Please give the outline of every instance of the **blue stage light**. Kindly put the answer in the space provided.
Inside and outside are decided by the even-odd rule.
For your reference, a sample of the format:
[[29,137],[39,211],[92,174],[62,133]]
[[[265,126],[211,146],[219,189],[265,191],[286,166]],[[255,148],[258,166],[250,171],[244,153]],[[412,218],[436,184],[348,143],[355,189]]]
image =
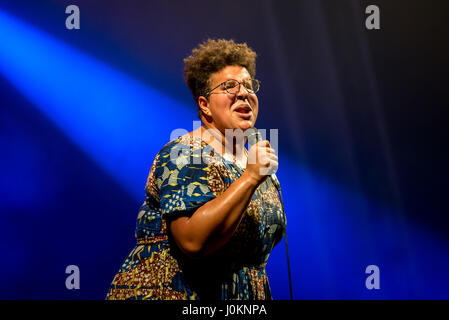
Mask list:
[[151,161],[164,144],[168,142],[171,129],[180,128],[192,129],[192,119],[195,114],[195,109],[127,76],[102,62],[42,32],[0,10],[0,70],[11,83],[83,150],[131,193],[135,197],[142,199],[142,191]]
[[[166,95],[135,79],[27,24],[0,10],[0,71],[20,92],[96,162],[121,184],[136,200],[143,201],[143,187],[152,159],[169,139],[171,131],[176,128],[191,130],[195,108]],[[293,161],[281,149],[279,177],[283,189],[288,222],[295,298],[433,298],[447,297],[445,291],[449,284],[445,272],[449,263],[447,244],[415,226],[397,219],[398,215],[376,206],[360,195],[350,192],[303,168],[299,162]],[[271,284],[275,298],[288,298],[283,248],[279,245],[268,265]],[[367,291],[364,285],[364,266],[378,263],[381,271],[381,291]],[[3,247],[9,261],[15,259],[10,247]]]

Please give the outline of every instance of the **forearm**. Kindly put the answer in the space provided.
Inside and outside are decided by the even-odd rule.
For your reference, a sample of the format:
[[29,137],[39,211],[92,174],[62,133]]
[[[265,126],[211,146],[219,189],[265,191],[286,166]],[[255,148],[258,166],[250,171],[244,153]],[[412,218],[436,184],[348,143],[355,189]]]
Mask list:
[[170,223],[170,229],[178,246],[187,254],[200,257],[212,253],[228,242],[237,228],[250,201],[252,196],[260,183],[245,171],[243,175],[233,183],[230,186],[224,193],[200,207],[190,218],[182,217]]

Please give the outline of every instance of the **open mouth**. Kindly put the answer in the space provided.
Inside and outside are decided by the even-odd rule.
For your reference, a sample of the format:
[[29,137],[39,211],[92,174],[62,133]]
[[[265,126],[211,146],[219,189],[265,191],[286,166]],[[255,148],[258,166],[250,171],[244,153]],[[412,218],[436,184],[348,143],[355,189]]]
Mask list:
[[246,117],[250,118],[252,114],[252,110],[250,106],[245,104],[246,105],[241,105],[235,108],[234,111],[235,112],[239,114],[241,116],[246,118]]

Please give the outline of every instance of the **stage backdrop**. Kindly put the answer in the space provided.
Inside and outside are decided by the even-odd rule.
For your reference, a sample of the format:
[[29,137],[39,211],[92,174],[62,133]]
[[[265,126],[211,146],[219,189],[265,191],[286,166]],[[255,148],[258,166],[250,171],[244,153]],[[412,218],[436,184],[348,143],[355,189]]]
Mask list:
[[[109,285],[123,260],[135,244],[134,229],[139,206],[144,201],[144,186],[151,163],[174,129],[181,128],[191,131],[196,125],[196,105],[183,81],[183,60],[196,45],[207,38],[224,38],[246,43],[257,52],[257,78],[261,80],[259,128],[279,129],[279,178],[285,199],[294,299],[386,299],[449,298],[448,152],[448,1],[275,1],[271,0],[231,1],[62,1],[58,0],[24,1],[1,0],[0,5],[0,155],[1,170],[0,195],[0,299],[104,299]],[[285,244],[283,240],[274,250],[267,267],[274,299],[289,299]],[[67,266],[77,266],[80,277],[79,289],[66,289]],[[69,17],[74,11],[66,10],[69,5],[77,5],[80,19],[78,27]],[[369,289],[375,279],[379,280],[378,287]]]

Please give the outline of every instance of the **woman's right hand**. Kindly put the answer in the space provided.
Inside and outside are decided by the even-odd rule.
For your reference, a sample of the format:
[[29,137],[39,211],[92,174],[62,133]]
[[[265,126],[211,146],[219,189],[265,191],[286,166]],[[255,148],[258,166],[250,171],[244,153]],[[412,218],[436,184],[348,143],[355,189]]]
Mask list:
[[256,143],[249,149],[246,169],[245,173],[251,177],[252,180],[258,184],[260,184],[270,175],[276,172],[278,165],[278,158],[275,153],[275,150],[271,148],[269,141],[265,140]]

